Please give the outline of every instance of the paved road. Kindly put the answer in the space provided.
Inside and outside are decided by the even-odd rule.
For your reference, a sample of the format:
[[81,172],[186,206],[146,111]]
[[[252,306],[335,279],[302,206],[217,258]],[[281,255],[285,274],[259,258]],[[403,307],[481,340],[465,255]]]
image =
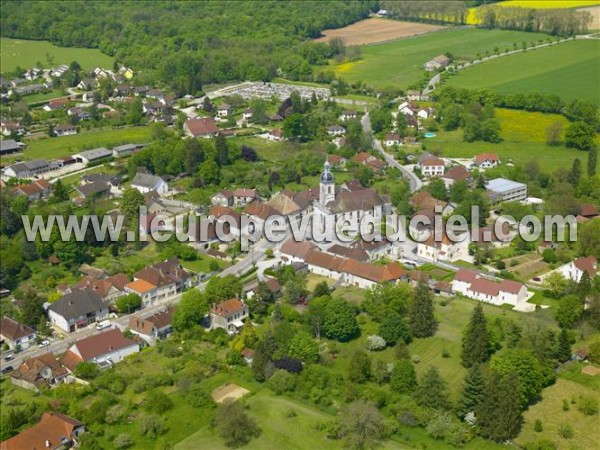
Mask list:
[[[51,352],[55,354],[59,354],[65,352],[75,341],[100,332],[93,326],[84,328],[70,334],[64,339],[52,339],[49,346],[42,348],[35,346],[27,349],[20,353],[15,355],[13,360],[6,362],[3,358],[0,362],[0,369],[10,366],[16,369],[24,359],[40,355]],[[249,271],[252,266],[265,258],[265,252],[267,248],[272,248],[276,245],[264,239],[255,244],[253,251],[248,252],[245,257],[241,259],[235,264],[227,268],[215,276],[223,277],[231,274],[236,275],[240,275]],[[181,293],[179,295],[167,298],[145,308],[133,314],[120,316],[119,318],[111,320],[112,325],[124,330],[128,325],[130,317],[134,316],[147,317],[163,309],[169,304],[177,304],[181,298]],[[203,292],[206,286],[206,281],[195,287]]]
[[[389,166],[394,167],[400,170],[402,174],[402,176],[408,180],[411,192],[419,190],[422,186],[421,180],[412,172],[408,170],[394,159],[392,155],[386,152],[383,146],[379,140],[373,138],[373,142],[374,148],[380,152]],[[369,114],[367,111],[361,120],[362,126],[365,133],[371,133],[371,127]]]

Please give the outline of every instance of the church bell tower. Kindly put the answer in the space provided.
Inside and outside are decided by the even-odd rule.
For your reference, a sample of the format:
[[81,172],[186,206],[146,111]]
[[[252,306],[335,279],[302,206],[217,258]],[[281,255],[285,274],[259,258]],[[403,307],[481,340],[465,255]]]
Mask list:
[[320,203],[325,206],[328,203],[335,200],[335,185],[334,178],[330,170],[330,165],[327,160],[324,165],[324,169],[321,175],[320,180]]

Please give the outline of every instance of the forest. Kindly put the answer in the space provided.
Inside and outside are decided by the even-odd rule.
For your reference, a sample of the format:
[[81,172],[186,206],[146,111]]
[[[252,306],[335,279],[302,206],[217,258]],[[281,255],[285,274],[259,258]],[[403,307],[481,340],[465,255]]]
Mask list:
[[59,46],[99,48],[102,52],[115,57],[117,62],[130,66],[143,73],[140,82],[161,81],[179,94],[200,92],[204,84],[244,79],[253,80],[268,80],[277,75],[277,69],[289,59],[298,64],[321,64],[334,55],[331,45],[309,42],[325,29],[342,27],[367,17],[378,6],[376,1],[346,1],[289,2],[267,1],[219,2],[28,2],[27,8],[20,2],[2,2],[2,15],[0,22],[3,37],[42,40],[48,40]]

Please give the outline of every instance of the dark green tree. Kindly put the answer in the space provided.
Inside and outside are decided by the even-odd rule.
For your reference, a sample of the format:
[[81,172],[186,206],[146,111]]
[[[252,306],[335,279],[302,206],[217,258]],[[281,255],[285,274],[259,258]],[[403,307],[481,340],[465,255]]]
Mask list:
[[571,344],[568,332],[566,328],[562,328],[559,337],[557,352],[556,356],[559,362],[564,362],[570,360],[572,355],[571,350]]
[[215,140],[216,156],[216,160],[217,164],[221,167],[227,165],[229,162],[229,148],[225,136],[219,132]]
[[427,371],[426,371],[414,393],[414,397],[419,405],[436,409],[450,409],[450,403],[447,390],[446,383],[441,377],[437,368],[431,365]]
[[358,336],[360,332],[356,319],[354,310],[344,298],[336,298],[328,301],[325,310],[325,315],[323,323],[323,329],[324,333],[327,338],[337,340],[343,342],[350,340]]
[[253,438],[260,434],[260,430],[254,419],[248,416],[242,403],[235,401],[226,401],[218,405],[215,416],[215,422],[218,435],[223,438],[228,446],[237,447],[248,443]]
[[437,329],[437,322],[434,316],[433,299],[428,287],[425,283],[421,282],[420,281],[415,291],[413,300],[409,306],[409,322],[413,336],[420,338],[430,337],[434,335]]
[[469,370],[465,378],[461,395],[458,407],[458,412],[461,418],[470,412],[475,412],[479,407],[484,399],[485,393],[486,381],[480,364],[473,364]]
[[393,392],[404,394],[411,394],[418,386],[415,369],[412,363],[409,359],[403,358],[394,362],[394,366],[390,378],[390,387]]
[[393,346],[400,340],[406,343],[410,343],[412,340],[410,329],[402,317],[398,314],[393,313],[389,315],[384,319],[379,328],[379,334],[385,341],[388,346]]
[[571,147],[583,150],[590,150],[595,144],[595,137],[596,133],[594,127],[584,122],[580,121],[571,123],[567,129],[565,135],[565,142],[567,147]]
[[482,402],[476,412],[477,421],[480,428],[480,434],[486,438],[498,442],[502,442],[515,437],[519,432],[522,419],[520,411],[519,398],[519,379],[517,374],[513,373],[503,376],[494,371],[486,384],[485,393]]
[[348,369],[348,379],[354,383],[365,383],[370,378],[371,372],[371,361],[369,356],[364,350],[360,349],[356,349],[352,354],[349,362]]
[[126,188],[123,193],[121,200],[121,205],[120,210],[125,214],[127,218],[131,219],[138,216],[139,207],[145,204],[144,197],[142,193],[136,189],[132,188]]
[[581,161],[579,158],[575,158],[573,161],[571,170],[569,174],[569,181],[572,185],[576,187],[581,179],[582,173]]
[[52,194],[52,200],[58,202],[67,201],[69,198],[68,190],[64,184],[61,179],[57,179],[53,185]]
[[577,285],[576,289],[576,293],[583,305],[585,303],[587,296],[589,296],[592,291],[592,287],[591,280],[590,276],[588,272],[584,270]]
[[473,311],[471,318],[463,336],[461,357],[463,366],[468,368],[476,364],[488,361],[492,352],[492,348],[489,334],[487,328],[487,322],[483,312],[483,308],[481,304],[477,304]]
[[595,145],[590,148],[590,149],[588,153],[587,168],[587,173],[589,178],[591,178],[596,175],[597,159],[597,146]]

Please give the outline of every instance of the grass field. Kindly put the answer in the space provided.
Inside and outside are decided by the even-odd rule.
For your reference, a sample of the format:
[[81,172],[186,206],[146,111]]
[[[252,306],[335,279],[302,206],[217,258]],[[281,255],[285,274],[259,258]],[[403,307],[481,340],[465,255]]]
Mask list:
[[[590,389],[572,381],[558,378],[556,384],[542,391],[542,401],[531,407],[524,414],[524,424],[521,432],[514,442],[520,445],[543,438],[551,440],[557,445],[556,449],[589,449],[596,448],[600,438],[600,430],[598,426],[598,416],[586,416],[577,409],[577,404],[570,404],[570,411],[563,411],[563,399],[570,401],[573,397],[577,401],[580,396],[597,397],[597,393]],[[572,439],[564,439],[559,436],[558,429],[563,424],[569,424],[574,429],[574,435]],[[543,432],[537,433],[532,429],[536,420],[542,420]]]
[[83,131],[76,135],[69,136],[40,139],[29,142],[25,152],[21,155],[2,158],[2,162],[6,164],[12,160],[19,158],[31,159],[38,158],[44,158],[49,159],[71,155],[83,150],[101,147],[111,148],[111,147],[126,143],[146,143],[150,141],[150,127],[145,126],[127,128],[103,129]]
[[[63,64],[69,64],[75,60],[85,69],[92,69],[98,66],[108,68],[112,68],[114,59],[96,49],[60,47],[46,41],[38,41],[4,38],[0,38],[0,72],[8,72],[13,70],[18,66],[24,69],[30,68],[34,66],[39,62],[44,67],[54,67]],[[52,62],[48,61],[47,55],[51,58]]]
[[544,36],[530,33],[500,30],[488,30],[470,28],[442,30],[423,36],[419,36],[387,43],[361,47],[362,53],[362,59],[354,62],[344,63],[332,67],[335,73],[351,83],[359,80],[375,87],[394,85],[403,88],[420,80],[424,71],[423,64],[437,55],[449,52],[456,58],[465,58],[474,57],[479,53],[483,53],[487,50],[491,52],[497,45],[500,49],[513,48],[514,42],[519,45],[523,41],[529,42]]
[[[262,431],[259,437],[253,440],[243,448],[250,450],[255,449],[306,449],[310,448],[329,449],[344,449],[343,442],[327,439],[324,431],[315,430],[317,424],[327,422],[334,419],[334,417],[286,398],[275,396],[268,391],[264,389],[251,397],[246,402],[249,406],[248,412],[257,422]],[[201,448],[220,449],[224,450],[228,448],[210,427],[206,426],[174,446],[175,450],[189,450]],[[387,442],[384,448],[402,448],[391,443]],[[287,417],[287,413],[292,410],[296,413],[296,417]]]
[[545,94],[557,94],[566,101],[578,98],[600,104],[600,40],[579,40],[495,59],[460,71],[446,82],[448,86],[476,89],[481,88],[490,88],[502,94],[538,92]]
[[523,164],[535,159],[539,164],[541,169],[551,173],[562,167],[570,167],[574,159],[579,158],[585,168],[587,163],[587,152],[568,149],[563,146],[546,146],[546,129],[550,123],[557,121],[562,122],[566,129],[566,119],[560,115],[536,113],[524,111],[497,109],[496,115],[500,122],[502,142],[498,144],[492,144],[484,142],[467,143],[462,140],[462,130],[447,132],[438,130],[436,138],[430,138],[425,141],[428,150],[441,150],[446,157],[467,158],[473,157],[476,153],[489,152],[498,153],[502,161],[507,163],[510,158],[515,164]]

